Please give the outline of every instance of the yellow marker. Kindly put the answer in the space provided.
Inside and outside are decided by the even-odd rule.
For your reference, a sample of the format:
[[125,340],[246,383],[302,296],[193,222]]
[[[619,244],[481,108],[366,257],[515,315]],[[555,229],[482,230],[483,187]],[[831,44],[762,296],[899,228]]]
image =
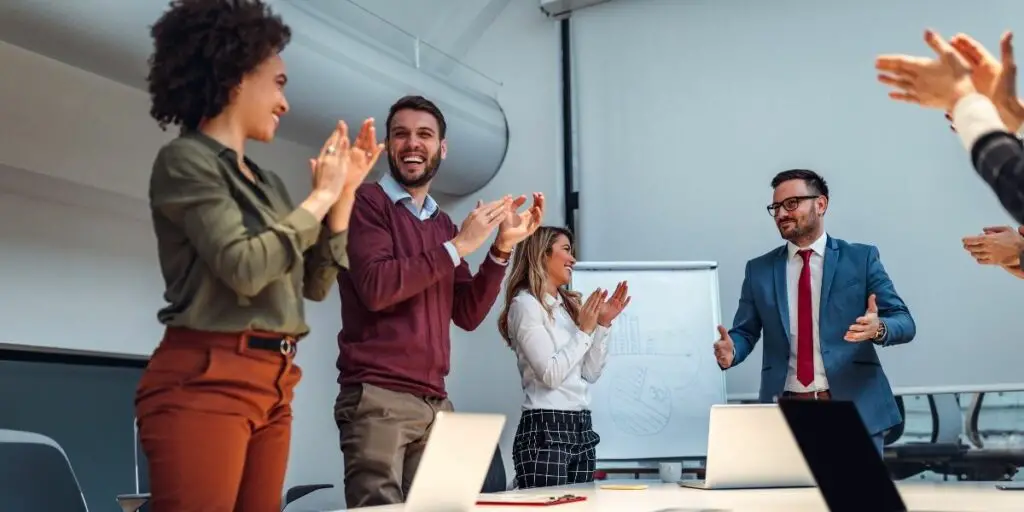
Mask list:
[[648,486],[644,484],[636,484],[632,485],[626,484],[606,484],[600,486],[600,489],[611,490],[642,490],[647,489]]

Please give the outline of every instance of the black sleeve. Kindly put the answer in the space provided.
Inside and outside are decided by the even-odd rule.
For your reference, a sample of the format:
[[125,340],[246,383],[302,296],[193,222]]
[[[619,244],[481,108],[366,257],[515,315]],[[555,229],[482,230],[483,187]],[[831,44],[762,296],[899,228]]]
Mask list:
[[1007,132],[992,132],[981,137],[973,146],[971,152],[972,162],[977,172],[990,186],[1004,208],[1015,220],[1018,224],[1024,224],[1024,147],[1019,139]]

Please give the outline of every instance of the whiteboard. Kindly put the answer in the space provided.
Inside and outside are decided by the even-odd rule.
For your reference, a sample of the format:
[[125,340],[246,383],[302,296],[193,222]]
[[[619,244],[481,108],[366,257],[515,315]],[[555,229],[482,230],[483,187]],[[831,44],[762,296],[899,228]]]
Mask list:
[[607,363],[602,376],[590,389],[594,429],[602,438],[596,450],[598,460],[637,460],[706,456],[711,405],[726,403],[725,375],[714,358],[713,347],[721,317],[717,265],[713,262],[620,262],[612,263],[589,262],[575,264],[571,288],[587,296],[598,287],[613,291],[618,281],[628,281],[631,303],[612,324]]

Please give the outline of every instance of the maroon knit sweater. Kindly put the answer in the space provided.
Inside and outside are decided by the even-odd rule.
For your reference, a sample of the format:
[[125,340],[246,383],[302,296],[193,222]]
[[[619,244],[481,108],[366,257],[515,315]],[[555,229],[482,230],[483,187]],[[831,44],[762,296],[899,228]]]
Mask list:
[[443,244],[456,236],[458,229],[448,216],[440,210],[428,220],[418,220],[404,205],[393,203],[377,183],[362,184],[357,191],[348,231],[349,269],[341,271],[338,278],[343,327],[338,336],[340,352],[337,364],[340,374],[338,382],[343,385],[366,383],[392,390],[427,397],[446,398],[445,380],[450,368],[450,326],[452,322],[463,330],[472,331],[484,320],[499,294],[506,267],[486,257],[475,277],[464,260],[456,267]]

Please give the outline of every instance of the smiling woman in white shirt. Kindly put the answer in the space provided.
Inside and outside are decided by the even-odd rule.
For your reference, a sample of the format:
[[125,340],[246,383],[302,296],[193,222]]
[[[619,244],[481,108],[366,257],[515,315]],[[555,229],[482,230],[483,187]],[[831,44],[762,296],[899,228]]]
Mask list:
[[620,282],[609,299],[607,290],[594,290],[584,303],[580,294],[568,289],[575,260],[571,232],[563,228],[543,226],[517,246],[506,286],[506,300],[498,322],[501,335],[516,353],[524,394],[523,410],[513,445],[516,487],[520,489],[563,485],[593,481],[596,460],[595,449],[601,438],[593,429],[589,407],[589,385],[597,381],[605,366],[608,336],[612,322],[629,302],[628,285]]

